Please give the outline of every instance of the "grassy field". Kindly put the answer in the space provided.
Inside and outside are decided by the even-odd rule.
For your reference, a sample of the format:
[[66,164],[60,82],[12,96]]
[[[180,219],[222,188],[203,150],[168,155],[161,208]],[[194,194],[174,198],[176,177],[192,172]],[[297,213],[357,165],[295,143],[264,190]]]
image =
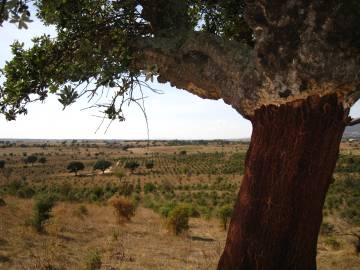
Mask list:
[[[149,143],[142,141],[0,141],[0,161],[4,159],[5,165],[0,171],[0,197],[4,202],[0,209],[0,269],[215,269],[226,238],[222,213],[233,205],[242,177],[244,159],[248,144],[243,142],[215,141],[206,142],[154,141]],[[318,269],[360,269],[360,233],[360,142],[344,142],[341,146],[341,154],[324,209],[324,219],[318,245]],[[32,222],[37,201],[42,194],[47,194],[55,203],[41,233],[35,230]],[[136,209],[135,214],[131,219],[120,222],[109,200],[119,195],[129,198]],[[190,222],[178,236],[168,227],[172,214],[179,208],[185,209]],[[103,172],[99,170],[93,171],[93,164],[102,159],[112,162],[112,166]],[[66,167],[72,161],[81,161],[85,168],[77,173],[69,172]],[[139,164],[134,170],[124,168],[131,163]],[[35,156],[38,160],[31,162],[31,156]]]

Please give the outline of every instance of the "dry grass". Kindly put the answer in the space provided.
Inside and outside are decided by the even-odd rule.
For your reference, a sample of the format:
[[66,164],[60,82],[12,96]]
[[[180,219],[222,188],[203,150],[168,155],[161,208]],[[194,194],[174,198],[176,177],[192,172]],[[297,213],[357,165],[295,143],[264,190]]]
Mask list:
[[59,203],[53,210],[54,216],[46,226],[47,234],[38,234],[24,224],[24,219],[30,215],[28,209],[31,209],[32,200],[26,200],[10,197],[6,197],[7,206],[0,209],[1,220],[0,225],[0,255],[3,259],[0,263],[0,269],[40,269],[45,269],[48,265],[58,269],[83,269],[86,264],[86,260],[89,250],[99,249],[102,255],[104,269],[110,269],[109,266],[125,269],[209,269],[214,268],[221,251],[224,242],[225,234],[221,229],[217,221],[206,221],[199,219],[192,219],[190,223],[190,230],[186,236],[178,237],[169,234],[163,225],[163,220],[149,209],[139,208],[131,223],[118,225],[116,218],[111,207],[91,204],[86,205],[89,214],[81,218],[74,214],[78,204]]
[[[131,222],[119,225],[111,207],[103,205],[87,204],[88,215],[80,217],[74,214],[79,206],[78,204],[58,203],[53,212],[54,216],[46,226],[47,234],[39,234],[24,225],[24,221],[30,214],[29,210],[32,206],[32,201],[9,197],[4,197],[8,205],[0,208],[0,269],[49,269],[50,265],[54,269],[84,269],[89,251],[97,248],[102,256],[103,269],[127,269],[131,270],[144,269],[215,269],[217,261],[224,245],[226,234],[217,220],[208,221],[197,218],[190,219],[190,229],[187,234],[180,236],[174,236],[165,229],[164,220],[150,210],[143,208],[139,208]],[[337,269],[356,270],[360,265],[360,257],[355,255],[351,240],[347,237],[340,237],[341,249],[336,251],[324,244],[325,237],[321,237],[319,245],[318,264],[320,270]]]

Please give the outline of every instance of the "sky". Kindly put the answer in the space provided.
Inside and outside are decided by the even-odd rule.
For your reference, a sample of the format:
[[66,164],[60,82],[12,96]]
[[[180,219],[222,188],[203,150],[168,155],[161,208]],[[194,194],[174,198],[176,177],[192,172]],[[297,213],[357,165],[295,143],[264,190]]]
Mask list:
[[[231,107],[222,101],[206,100],[182,90],[172,87],[168,84],[160,84],[154,83],[152,87],[162,90],[163,94],[157,94],[146,90],[145,106],[148,119],[150,139],[229,139],[250,138],[252,129],[251,123],[246,120]],[[0,138],[52,139],[147,139],[147,128],[145,119],[141,110],[135,105],[128,107],[125,112],[126,121],[122,122],[114,121],[106,131],[107,121],[99,128],[101,121],[100,114],[97,109],[89,110],[81,110],[89,106],[85,98],[63,110],[61,104],[57,101],[57,97],[53,95],[48,97],[45,103],[36,103],[28,105],[28,114],[24,116],[19,116],[16,121],[6,121],[3,115],[0,115]],[[14,24],[5,24],[0,29],[0,68],[4,66],[5,62],[11,59],[10,45],[16,40],[24,42],[26,46],[31,47],[31,38],[46,33],[55,36],[55,30],[45,26],[36,19],[30,24],[28,30],[18,30]],[[355,104],[351,111],[351,115],[360,115],[360,104]]]
[[[221,100],[216,101],[202,99],[183,90],[177,89],[167,84],[154,83],[152,87],[162,90],[163,94],[157,94],[150,91],[146,91],[145,107],[149,125],[149,139],[223,139],[248,138],[251,134],[251,123],[243,118],[230,106],[226,104]],[[59,139],[147,139],[147,127],[143,112],[134,104],[127,108],[125,112],[126,121],[122,122],[114,121],[106,132],[107,121],[97,130],[101,122],[101,115],[97,109],[91,110],[81,110],[89,105],[85,99],[68,107],[63,111],[62,106],[57,100],[57,96],[51,96],[43,103],[36,103],[28,105],[28,114],[24,116],[19,116],[16,121],[6,121],[4,117],[0,114],[0,138]],[[14,24],[5,24],[0,29],[0,68],[4,66],[5,62],[11,59],[10,45],[16,40],[24,42],[26,46],[31,47],[31,38],[45,33],[55,35],[54,29],[46,27],[36,20],[29,25],[29,30],[18,30]]]

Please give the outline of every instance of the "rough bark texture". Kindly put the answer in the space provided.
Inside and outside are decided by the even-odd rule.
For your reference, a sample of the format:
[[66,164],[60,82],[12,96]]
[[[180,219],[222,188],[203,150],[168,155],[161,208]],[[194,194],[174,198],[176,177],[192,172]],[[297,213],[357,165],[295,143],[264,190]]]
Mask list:
[[322,209],[326,193],[332,179],[332,175],[338,155],[338,150],[348,113],[339,102],[335,95],[322,97],[314,96],[302,101],[295,102],[279,106],[265,106],[256,111],[252,119],[253,125],[253,131],[250,147],[247,153],[244,178],[240,190],[233,217],[230,224],[225,250],[218,265],[218,269],[229,270],[235,269],[248,270],[316,270],[316,258],[317,238],[322,219]]
[[143,38],[134,44],[134,49],[137,53],[135,64],[137,68],[144,69],[155,66],[159,75],[157,80],[162,83],[170,82],[172,86],[186,90],[200,97],[210,99],[222,99],[246,117],[248,112],[247,108],[251,108],[255,100],[258,100],[256,89],[261,88],[263,79],[260,73],[257,72],[251,49],[245,44],[241,44],[231,41],[225,41],[211,34],[195,32],[189,32],[183,36],[179,36],[176,40],[172,37]]
[[[154,31],[154,37],[144,39],[137,43],[134,50],[138,52],[137,64],[139,69],[145,69],[149,65],[157,65],[160,82],[169,82],[176,87],[184,89],[203,98],[222,99],[233,107],[246,118],[252,118],[256,110],[265,105],[279,105],[316,95],[321,96],[336,94],[341,95],[344,106],[349,107],[360,97],[360,10],[360,4],[355,0],[339,1],[331,0],[325,1],[265,0],[247,1],[245,16],[247,22],[256,36],[254,49],[233,40],[227,40],[209,33],[197,32],[190,28],[183,6],[177,3],[182,1],[152,1],[142,0],[145,16]],[[168,12],[164,7],[169,5],[179,12]]]

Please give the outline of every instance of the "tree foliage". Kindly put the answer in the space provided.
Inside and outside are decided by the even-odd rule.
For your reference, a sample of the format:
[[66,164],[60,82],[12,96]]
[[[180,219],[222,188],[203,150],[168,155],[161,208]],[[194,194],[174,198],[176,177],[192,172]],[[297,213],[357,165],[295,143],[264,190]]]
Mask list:
[[104,173],[106,169],[108,169],[112,164],[112,162],[102,159],[100,160],[99,160],[94,164],[93,169],[96,170],[100,170]]
[[[185,0],[128,0],[124,1],[102,0],[59,1],[55,0],[5,0],[0,3],[0,22],[9,21],[25,28],[31,17],[36,16],[45,24],[55,26],[57,33],[55,38],[45,35],[33,39],[33,46],[27,50],[19,41],[12,45],[13,58],[1,71],[4,82],[0,90],[0,111],[9,120],[14,120],[18,114],[27,114],[27,104],[34,101],[44,101],[49,94],[57,94],[64,108],[85,95],[92,103],[89,107],[97,107],[110,120],[125,120],[123,105],[134,102],[146,113],[142,101],[144,97],[143,89],[149,86],[146,81],[156,76],[159,82],[167,82],[203,97],[214,99],[222,98],[247,118],[263,104],[278,104],[280,99],[289,100],[291,96],[303,98],[318,92],[329,94],[325,88],[313,84],[334,84],[332,93],[337,93],[343,85],[349,85],[346,89],[350,105],[358,98],[358,90],[348,90],[354,87],[360,64],[354,58],[359,52],[360,31],[358,26],[360,22],[360,5],[358,0],[319,2],[313,5],[308,1],[269,1],[265,2],[228,0],[221,1]],[[103,93],[108,93],[109,101],[96,102]],[[316,15],[315,25],[308,21]],[[35,6],[36,12],[30,13],[31,5]]]
[[140,165],[139,162],[135,161],[136,160],[133,160],[126,162],[124,166],[124,168],[131,170],[132,174]]
[[187,32],[195,30],[213,34],[223,38],[253,44],[253,38],[251,31],[243,17],[244,1],[201,1],[197,0],[179,1],[137,1],[133,0],[121,1],[95,0],[67,1],[31,1],[9,0],[0,5],[0,23],[7,20],[13,23],[18,23],[19,27],[27,27],[25,22],[30,22],[29,2],[34,4],[37,9],[36,16],[47,25],[55,25],[57,32],[56,38],[45,35],[33,39],[34,44],[32,48],[26,50],[23,43],[15,42],[12,46],[13,59],[1,70],[5,80],[0,93],[0,111],[10,120],[14,120],[18,114],[27,114],[26,106],[29,102],[45,100],[49,94],[57,94],[64,108],[83,96],[87,96],[90,100],[107,89],[111,89],[112,97],[107,104],[94,104],[112,120],[124,120],[122,105],[132,101],[141,106],[142,91],[135,96],[134,88],[142,88],[147,85],[142,75],[149,79],[158,72],[156,66],[138,66],[135,60],[137,57],[136,44],[149,37],[175,37],[173,42],[177,42],[178,31]]
[[35,155],[29,155],[31,156],[27,156],[24,161],[26,162],[24,163],[31,163],[31,164],[35,163],[38,159],[39,158]]
[[40,157],[38,160],[39,163],[45,164],[47,161],[46,157]]
[[79,161],[73,161],[68,164],[67,169],[70,172],[76,173],[74,174],[77,175],[78,171],[83,170],[85,167],[83,163]]

